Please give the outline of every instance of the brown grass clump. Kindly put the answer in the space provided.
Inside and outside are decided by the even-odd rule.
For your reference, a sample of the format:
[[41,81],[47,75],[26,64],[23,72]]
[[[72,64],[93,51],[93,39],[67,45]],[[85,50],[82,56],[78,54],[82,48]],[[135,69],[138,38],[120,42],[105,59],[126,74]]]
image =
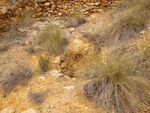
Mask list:
[[19,21],[18,25],[19,23],[19,27],[24,28],[28,27],[33,23],[34,19],[32,17],[33,9],[31,8],[27,8],[29,9],[25,9],[21,12],[20,16]]
[[54,55],[58,56],[56,55],[60,55],[64,53],[66,49],[66,48],[68,45],[68,41],[64,35],[58,28],[58,27],[50,25],[46,26],[42,31],[42,32],[39,33],[39,38],[40,42],[43,46],[44,47],[45,47],[50,54]]
[[112,24],[108,29],[108,30],[104,36],[105,39],[108,40],[109,44],[114,44],[127,41],[133,39],[137,38],[137,35],[138,37],[140,31],[142,31],[145,27],[146,29],[146,17],[145,13],[144,13],[141,11],[137,9],[134,9],[130,10],[125,13],[121,14],[118,20],[119,21],[117,21],[113,23]]
[[7,44],[2,44],[4,45],[0,45],[0,52],[7,51],[9,49],[9,45]]
[[19,85],[24,85],[28,83],[28,82],[32,77],[33,70],[32,69],[29,63],[24,60],[25,59],[21,59],[17,61],[13,64],[14,65],[6,70],[4,70],[4,71],[3,75],[4,74],[0,79],[0,83],[1,87],[5,94],[10,93],[13,89]]
[[135,59],[138,57],[131,52],[124,52],[120,49],[116,54],[108,53],[104,56],[103,57],[97,54],[92,54],[84,58],[82,62],[78,68],[75,74],[78,77],[84,76],[83,77],[85,81],[81,89],[82,94],[86,97],[96,102],[97,105],[103,110],[107,112],[122,113],[134,112],[138,111],[138,107],[137,104],[139,103],[142,105],[141,103],[145,100],[150,97],[149,93],[148,92],[150,85],[150,81],[141,76],[137,76],[137,62],[139,62]]
[[68,28],[73,27],[77,27],[81,26],[81,25],[86,23],[86,19],[84,17],[77,15],[76,16],[68,18],[67,25]]
[[23,50],[27,51],[30,55],[31,54],[35,53],[35,50],[33,46],[31,45]]
[[46,91],[38,93],[36,92],[31,92],[33,91],[28,92],[28,95],[27,96],[30,101],[37,104],[40,104],[44,102],[46,96],[50,91],[51,90],[46,90]]
[[145,46],[141,51],[140,61],[138,62],[140,62],[139,67],[139,75],[141,75],[149,79],[150,79],[150,44],[149,44],[145,45]]
[[123,10],[122,10],[118,8],[117,7],[118,11],[116,13],[117,16],[114,17],[115,19],[113,23],[108,28],[108,29],[105,34],[103,38],[110,41],[107,41],[112,44],[114,44],[127,41],[133,39],[137,38],[139,35],[140,31],[144,30],[147,26],[149,22],[148,19],[149,21],[150,14],[149,16],[150,8],[150,1],[148,0],[124,0],[119,4],[122,9],[123,7]]

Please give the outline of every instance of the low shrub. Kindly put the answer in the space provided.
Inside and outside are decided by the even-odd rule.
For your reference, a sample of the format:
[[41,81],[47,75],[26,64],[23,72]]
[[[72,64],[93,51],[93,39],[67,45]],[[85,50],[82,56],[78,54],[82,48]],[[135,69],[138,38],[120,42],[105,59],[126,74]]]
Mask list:
[[50,62],[49,59],[49,57],[46,57],[40,56],[38,60],[40,69],[44,72],[46,72],[48,70]]
[[32,77],[33,70],[32,69],[29,63],[24,60],[25,59],[21,59],[19,60],[18,60],[12,65],[13,66],[5,70],[4,71],[3,75],[4,74],[0,79],[0,83],[1,87],[5,94],[10,93],[13,89],[19,85],[24,85],[28,83],[28,82]]
[[58,27],[51,25],[49,25],[45,27],[39,34],[39,38],[40,42],[43,46],[45,48],[46,48],[49,53],[56,56],[64,53],[68,44],[68,41],[64,35],[58,28]]
[[5,44],[1,45],[0,46],[0,52],[7,51],[9,49],[9,45]]
[[117,18],[120,18],[110,26],[103,37],[103,39],[108,40],[107,42],[110,44],[114,44],[122,42],[125,42],[129,40],[137,38],[137,35],[138,37],[140,31],[141,31],[147,27],[146,25],[147,23],[146,16],[144,12],[139,9],[141,8],[133,9],[135,8],[125,11],[127,12],[122,13],[118,16],[121,16]]
[[30,6],[30,8],[27,9],[27,8],[22,11],[20,15],[18,26],[22,28],[24,28],[28,27],[33,23],[34,19],[32,17],[33,10]]
[[141,103],[148,100],[150,96],[149,91],[148,93],[150,86],[150,81],[142,76],[143,75],[137,76],[137,74],[138,60],[136,60],[137,56],[131,52],[125,52],[121,50],[117,51],[119,52],[113,53],[113,54],[109,52],[103,56],[99,54],[92,54],[84,58],[78,68],[75,74],[78,78],[82,77],[83,82],[84,81],[82,86],[81,89],[82,94],[89,99],[95,101],[98,106],[103,110],[107,112],[121,113],[136,112],[140,109],[137,105],[138,103],[142,105]]

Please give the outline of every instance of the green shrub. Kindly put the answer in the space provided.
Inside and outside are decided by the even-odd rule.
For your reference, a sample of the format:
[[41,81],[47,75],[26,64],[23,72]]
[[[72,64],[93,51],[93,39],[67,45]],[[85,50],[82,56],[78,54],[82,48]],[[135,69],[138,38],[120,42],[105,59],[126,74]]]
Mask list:
[[68,44],[68,41],[65,37],[63,33],[62,35],[62,33],[57,27],[48,25],[48,26],[45,27],[42,31],[41,33],[40,31],[39,38],[40,42],[43,46],[44,47],[45,47],[50,54],[56,55],[56,56],[64,53],[66,48]]
[[28,82],[32,77],[33,70],[32,69],[29,63],[27,62],[23,59],[20,59],[16,61],[13,65],[13,66],[6,69],[3,74],[4,74],[0,79],[0,83],[1,87],[5,94],[10,93],[13,89],[19,85],[24,85],[28,83]]
[[48,70],[50,62],[49,59],[49,57],[46,57],[40,56],[38,62],[39,62],[39,66],[42,71],[45,72]]
[[82,86],[81,89],[82,94],[89,99],[94,100],[98,106],[103,110],[107,112],[122,113],[128,113],[137,112],[139,108],[140,109],[137,105],[138,103],[142,106],[142,102],[146,101],[148,99],[146,97],[150,98],[149,91],[150,85],[150,81],[146,79],[142,76],[137,76],[137,68],[138,60],[136,60],[137,56],[131,52],[125,52],[122,50],[117,51],[119,52],[111,53],[109,52],[103,56],[99,54],[92,54],[84,58],[77,70],[75,74],[78,77],[82,77],[83,82],[84,81]]

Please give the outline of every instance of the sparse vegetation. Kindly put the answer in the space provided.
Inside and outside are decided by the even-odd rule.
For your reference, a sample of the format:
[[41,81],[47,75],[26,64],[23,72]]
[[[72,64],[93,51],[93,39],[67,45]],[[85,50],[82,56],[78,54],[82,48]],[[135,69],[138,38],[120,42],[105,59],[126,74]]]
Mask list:
[[0,81],[1,87],[5,94],[10,93],[13,89],[19,85],[24,85],[28,83],[28,82],[32,77],[33,70],[32,69],[29,63],[24,60],[25,59],[22,59],[18,60],[12,65],[13,66],[5,70],[3,74],[4,74],[0,79]]
[[56,55],[56,56],[64,53],[66,48],[68,44],[68,41],[64,35],[56,26],[49,25],[45,27],[42,31],[43,32],[40,32],[39,36],[40,42],[47,50],[50,54]]
[[149,79],[150,79],[150,44],[149,44],[145,45],[145,47],[141,50],[141,54],[139,62],[139,72],[138,70],[139,73],[138,74],[143,76]]
[[108,31],[105,33],[104,38],[105,39],[107,40],[110,39],[109,41],[109,45],[110,43],[114,44],[127,41],[128,40],[137,38],[139,36],[139,32],[143,30],[147,27],[148,23],[148,20],[150,16],[149,14],[150,10],[150,4],[149,0],[123,0],[118,6],[116,9],[118,10],[115,17],[115,21],[109,28],[108,26]]
[[9,45],[5,44],[1,45],[0,46],[0,52],[7,51],[9,49]]
[[30,101],[34,103],[39,104],[43,103],[47,94],[48,94],[50,90],[46,90],[46,91],[38,93],[36,92],[31,92],[33,91],[28,92],[28,95],[27,96]]
[[132,9],[134,10],[131,10],[125,13],[125,15],[123,12],[123,16],[121,13],[119,20],[112,24],[110,28],[108,28],[108,31],[107,31],[105,36],[103,37],[107,40],[111,40],[109,42],[109,44],[116,43],[124,42],[130,39],[134,39],[138,36],[139,32],[143,30],[145,27],[146,29],[146,17],[145,13],[144,13],[141,11],[137,9]]
[[6,33],[6,38],[10,40],[19,40],[23,37],[25,37],[27,32],[26,31],[22,32],[18,30],[18,26],[17,23],[13,22],[15,23],[11,23],[10,26],[10,27]]
[[32,12],[33,14],[33,9],[31,8],[27,8],[29,9],[24,9],[21,13],[19,23],[18,22],[19,26],[19,27],[24,28],[28,27],[33,23]]
[[48,70],[50,64],[49,57],[41,56],[40,55],[38,62],[39,62],[39,66],[42,71],[45,72]]
[[26,51],[30,54],[36,53],[35,52],[35,50],[33,46],[32,45],[27,48],[25,48],[25,52]]
[[67,25],[68,29],[70,27],[77,27],[85,23],[86,23],[86,19],[84,17],[77,15],[76,16],[68,18]]
[[99,107],[107,112],[122,113],[134,112],[138,111],[138,108],[137,103],[139,103],[142,105],[141,103],[145,100],[150,97],[148,90],[149,90],[150,85],[150,81],[145,78],[141,75],[137,77],[137,68],[138,64],[137,57],[133,52],[123,52],[121,48],[117,53],[113,53],[113,54],[109,52],[105,55],[101,56],[100,54],[92,54],[84,58],[82,62],[78,68],[75,74],[77,77],[81,77],[82,75],[82,79],[85,81],[81,89],[82,94],[88,98],[96,102]]

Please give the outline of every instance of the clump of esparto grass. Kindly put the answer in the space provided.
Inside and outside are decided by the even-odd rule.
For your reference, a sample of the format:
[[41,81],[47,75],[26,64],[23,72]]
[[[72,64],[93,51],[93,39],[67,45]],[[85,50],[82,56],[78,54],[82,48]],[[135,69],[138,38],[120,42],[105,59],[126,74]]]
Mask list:
[[91,55],[84,58],[77,70],[75,74],[77,76],[85,76],[83,77],[85,81],[81,89],[82,94],[89,99],[94,100],[98,106],[103,110],[107,112],[122,113],[134,112],[138,111],[137,103],[141,103],[145,100],[150,97],[150,94],[148,93],[150,86],[150,81],[146,79],[142,76],[137,76],[137,72],[136,67],[137,69],[137,64],[136,55],[135,55],[131,52],[132,53],[124,52],[121,50],[116,53],[113,54],[109,53],[104,56],[103,57],[98,54],[91,54]]
[[50,64],[49,57],[40,56],[38,60],[40,69],[44,72],[46,72],[48,69]]
[[6,32],[7,34],[6,35],[7,39],[12,40],[19,40],[23,37],[25,37],[27,32],[26,31],[22,32],[18,30],[18,26],[17,23],[14,22],[15,23],[11,22],[13,23],[10,23],[10,27]]
[[121,14],[118,20],[119,21],[117,21],[113,23],[112,24],[108,29],[103,37],[104,39],[109,40],[108,42],[112,44],[115,43],[115,44],[118,43],[127,41],[133,39],[137,38],[137,37],[139,34],[139,32],[146,28],[146,17],[145,13],[142,13],[144,12],[139,9],[141,8],[136,8],[138,9],[131,9]]
[[[140,9],[144,11],[145,10],[149,10],[150,6],[150,1],[148,0],[123,0],[117,5],[116,10],[116,11],[120,11],[118,12],[123,11],[129,9],[135,6],[139,7],[142,8]],[[135,7],[135,8],[136,8],[137,7]]]
[[85,17],[81,16],[76,16],[68,18],[67,25],[68,29],[70,27],[76,27],[81,26],[81,25],[86,23],[86,21]]
[[28,92],[28,95],[27,96],[30,101],[34,103],[39,104],[43,103],[47,94],[50,90],[46,90],[46,91],[38,93],[36,92],[31,92],[33,91]]
[[25,52],[26,51],[30,54],[36,53],[35,52],[35,50],[33,46],[32,45],[27,48],[25,48]]
[[64,53],[66,49],[66,48],[68,45],[68,41],[62,32],[63,31],[60,31],[58,27],[51,25],[46,26],[41,32],[40,31],[38,38],[39,36],[40,43],[46,48],[49,53],[56,56]]
[[139,68],[138,66],[139,70],[139,75],[141,75],[149,79],[150,79],[150,44],[149,44],[145,45],[145,47],[141,50],[141,54],[139,62]]
[[83,33],[82,36],[83,37],[88,39],[88,41],[94,45],[94,50],[95,52],[99,52],[101,49],[101,42],[99,38],[101,36],[97,33],[91,33],[85,32],[87,33]]
[[4,74],[0,79],[0,83],[1,87],[5,94],[10,93],[13,89],[19,85],[26,85],[28,82],[32,77],[33,70],[32,69],[29,63],[23,59],[21,59],[17,61],[13,64],[13,66],[5,70],[3,74]]
[[149,22],[148,19],[149,21],[150,13],[149,15],[150,9],[150,1],[148,0],[123,0],[116,9],[118,10],[115,14],[119,16],[116,16],[114,21],[115,21],[108,29],[104,36],[104,39],[109,40],[107,39],[112,39],[108,42],[114,43],[116,43],[114,44],[126,41],[130,39],[134,39],[138,37],[139,36],[139,32],[145,29],[147,26]]
[[27,10],[27,8],[23,10],[20,15],[20,19],[18,25],[19,23],[19,27],[24,28],[28,27],[33,23],[32,12],[33,14],[33,9],[32,8],[28,8]]
[[9,45],[5,44],[1,45],[0,46],[0,52],[7,51],[9,49]]
[[134,6],[142,0],[121,0],[119,4],[117,5],[116,10],[119,11],[125,10],[130,8]]

